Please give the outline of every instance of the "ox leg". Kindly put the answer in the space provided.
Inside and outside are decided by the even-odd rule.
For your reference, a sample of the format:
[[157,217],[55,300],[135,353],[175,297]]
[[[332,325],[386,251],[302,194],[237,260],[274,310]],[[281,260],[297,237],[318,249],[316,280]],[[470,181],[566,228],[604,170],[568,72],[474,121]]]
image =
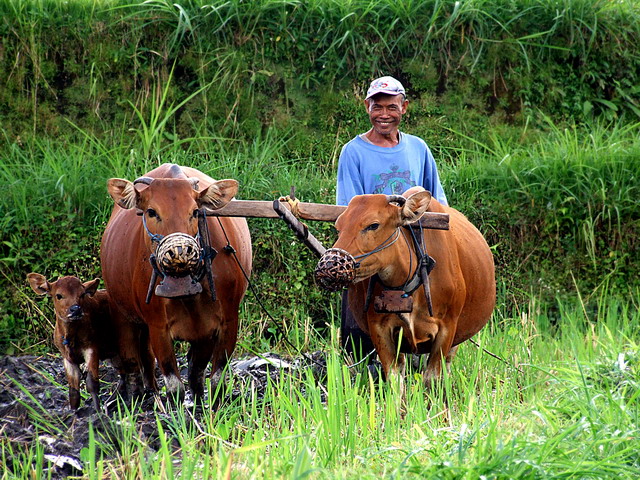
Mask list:
[[404,354],[398,352],[398,343],[394,333],[394,329],[390,328],[384,321],[380,322],[376,322],[370,326],[371,338],[383,368],[383,371],[386,381],[398,376],[403,377],[405,365],[405,358]]
[[405,355],[398,351],[399,342],[402,340],[399,336],[401,332],[382,321],[369,324],[372,339],[382,365],[385,379],[388,384],[392,397],[395,398],[395,407],[399,415],[403,416],[406,412],[405,403]]
[[[216,382],[212,389],[214,395],[218,390],[217,388],[218,382],[224,381],[225,375],[225,369],[234,350],[237,340],[237,324],[238,320],[237,315],[220,334],[218,345],[214,350],[211,360],[212,365],[211,376]],[[217,407],[221,399],[217,398],[212,402],[212,406]],[[226,375],[231,374],[226,371]],[[238,311],[236,306],[235,311]]]
[[201,401],[204,395],[204,374],[208,364],[211,359],[217,342],[213,338],[191,342],[188,354],[189,371],[188,376],[189,386],[194,396],[194,401]]
[[[375,348],[370,338],[359,326],[350,307],[348,300],[349,291],[344,291],[342,295],[341,312],[341,328],[340,332],[341,345],[347,353],[351,355],[354,362],[360,361]],[[372,359],[370,356],[369,362],[370,364]]]
[[442,360],[444,356],[447,365],[450,364],[456,349],[452,349],[452,345],[455,332],[455,326],[452,328],[441,328],[434,340],[423,375],[425,386],[429,388],[434,384],[434,382],[440,379],[442,372]]
[[74,410],[78,410],[80,403],[80,392],[79,390],[80,386],[81,372],[78,365],[64,358],[63,360],[65,372],[69,387],[69,399],[70,407]]
[[134,399],[142,396],[142,385],[140,371],[140,357],[139,338],[140,334],[137,325],[124,320],[119,331],[119,370],[123,385],[119,389],[123,397]]
[[[114,368],[118,371],[119,377],[118,383],[116,388],[116,392],[121,398],[126,399],[127,397],[127,375],[122,362],[120,355],[116,355],[116,356],[112,358],[110,362],[113,368]],[[111,401],[112,397],[108,400]]]
[[154,393],[158,391],[158,387],[155,375],[155,356],[151,347],[148,328],[144,327],[140,327],[139,340],[140,366],[142,373],[142,378],[145,392],[152,392]]
[[452,360],[455,356],[456,353],[459,346],[460,345],[452,346],[445,358],[446,362],[447,373],[450,373]]
[[100,407],[99,392],[99,356],[95,349],[88,349],[85,354],[85,361],[87,365],[87,376],[86,380],[87,390],[91,395],[94,407],[98,412]]
[[158,365],[163,375],[168,396],[172,399],[183,401],[185,392],[183,383],[181,379],[173,346],[169,333],[165,328],[149,328],[149,334],[151,346],[158,362]]

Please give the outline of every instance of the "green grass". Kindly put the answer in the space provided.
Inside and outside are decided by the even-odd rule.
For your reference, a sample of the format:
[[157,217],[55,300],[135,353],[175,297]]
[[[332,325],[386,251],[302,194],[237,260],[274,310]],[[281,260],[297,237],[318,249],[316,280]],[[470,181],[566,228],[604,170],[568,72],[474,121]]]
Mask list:
[[[0,104],[3,108],[3,126],[12,142],[30,138],[74,136],[69,121],[104,138],[134,128],[127,142],[143,141],[142,150],[161,148],[177,140],[218,137],[248,140],[263,129],[287,123],[300,130],[323,131],[349,128],[349,119],[319,105],[329,97],[330,105],[341,101],[344,93],[359,100],[369,79],[386,73],[400,77],[414,100],[436,94],[437,102],[475,111],[479,115],[521,123],[541,110],[554,118],[588,120],[595,118],[637,120],[640,116],[637,39],[640,34],[640,11],[636,1],[546,0],[468,0],[460,3],[453,0],[317,0],[209,1],[73,0],[66,2],[43,0],[0,0],[0,35],[4,40],[0,66],[7,74],[0,78]],[[153,115],[181,105],[175,119],[165,125]],[[168,82],[173,70],[178,78]],[[140,119],[148,130],[140,129]]]
[[[239,478],[634,478],[638,466],[638,288],[640,143],[637,120],[640,115],[637,43],[640,13],[637,1],[537,0],[497,1],[383,0],[290,0],[185,2],[0,0],[1,67],[0,208],[0,351],[13,354],[51,351],[51,302],[35,299],[25,282],[26,272],[38,271],[52,277],[71,273],[87,279],[101,275],[97,247],[112,206],[104,184],[112,176],[132,179],[165,161],[194,166],[217,178],[236,178],[240,183],[239,199],[272,200],[295,186],[301,200],[333,203],[337,156],[343,143],[370,127],[360,105],[363,86],[377,74],[398,75],[409,89],[411,103],[404,130],[424,137],[434,151],[450,202],[479,226],[495,252],[500,302],[492,323],[479,336],[480,345],[507,360],[505,365],[470,344],[464,345],[441,389],[429,393],[410,377],[404,411],[391,387],[371,383],[365,370],[347,371],[336,349],[337,298],[319,292],[310,276],[316,261],[279,221],[250,220],[254,249],[254,285],[261,297],[248,294],[241,308],[242,325],[236,354],[327,350],[329,376],[317,380],[306,370],[274,380],[260,401],[248,385],[232,383],[243,395],[196,419],[183,409],[157,415],[158,437],[153,449],[136,428],[136,411],[123,405],[111,433],[122,445],[114,450],[97,428],[83,454],[88,478],[226,477]],[[1,478],[45,476],[42,446],[13,444],[0,440]],[[27,410],[44,433],[62,428],[37,407]],[[318,238],[331,244],[334,234],[329,224],[310,224]]]
[[[498,277],[511,301],[522,302],[532,293],[548,300],[580,290],[589,305],[603,290],[616,289],[622,292],[637,286],[640,215],[637,199],[640,174],[640,145],[636,125],[594,123],[587,126],[562,126],[549,121],[544,129],[530,127],[506,130],[497,128],[487,139],[452,132],[468,145],[454,151],[455,163],[442,159],[439,170],[451,204],[467,215],[482,230],[493,249],[498,269]],[[38,319],[42,313],[51,314],[48,302],[36,302],[23,278],[32,270],[51,277],[72,274],[85,278],[100,277],[99,240],[113,205],[105,187],[108,177],[135,178],[162,162],[169,161],[198,168],[216,178],[236,178],[240,184],[238,199],[273,200],[295,186],[301,201],[333,203],[336,165],[300,151],[296,131],[269,129],[249,143],[220,138],[205,144],[177,144],[150,158],[122,141],[114,147],[85,131],[81,142],[69,144],[47,139],[5,149],[0,178],[6,195],[0,196],[0,264],[4,267],[0,276],[0,305],[4,306],[1,323],[5,348],[34,351],[30,338],[50,339],[46,326]],[[292,324],[291,317],[300,314],[317,327],[326,325],[331,303],[315,288],[311,273],[317,261],[293,236],[282,221],[249,219],[254,247],[254,284],[280,323]],[[250,324],[273,330],[267,317],[251,294],[247,296],[246,307]],[[327,245],[335,240],[334,228],[328,223],[311,222],[312,232]],[[291,312],[291,304],[297,305],[298,312]]]
[[[640,468],[638,452],[640,388],[639,305],[607,294],[598,304],[597,315],[586,315],[579,297],[556,304],[559,314],[552,324],[535,298],[531,298],[527,311],[514,312],[505,307],[498,309],[491,324],[476,338],[481,346],[503,358],[499,361],[467,342],[461,346],[450,373],[434,391],[425,391],[417,375],[409,374],[404,404],[391,384],[374,383],[364,369],[349,370],[338,354],[335,328],[322,346],[328,351],[326,377],[316,378],[311,369],[283,371],[269,383],[262,399],[257,398],[250,384],[235,378],[222,386],[223,393],[241,392],[216,409],[206,407],[202,416],[180,408],[157,414],[157,437],[143,437],[136,427],[136,413],[124,406],[110,425],[110,436],[119,438],[118,448],[95,432],[84,454],[86,478],[99,478],[98,471],[110,478],[223,478],[231,471],[231,478],[513,478],[634,478]],[[23,453],[24,464],[12,463],[14,470],[2,478],[26,478],[31,469],[42,468],[36,445]],[[15,447],[3,440],[1,457],[5,463]],[[41,419],[39,430],[54,433],[57,425]],[[36,408],[28,412],[32,418],[46,418]]]

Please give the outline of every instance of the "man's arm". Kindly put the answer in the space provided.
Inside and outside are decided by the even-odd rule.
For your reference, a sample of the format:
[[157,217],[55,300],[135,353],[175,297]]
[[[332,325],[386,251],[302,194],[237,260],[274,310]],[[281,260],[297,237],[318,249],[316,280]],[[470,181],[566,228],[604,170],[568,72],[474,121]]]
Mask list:
[[449,205],[440,181],[438,170],[432,154],[428,146],[427,145],[425,156],[425,165],[423,183],[424,188],[430,191],[433,197],[435,197],[442,205]]
[[359,170],[359,162],[358,158],[352,155],[347,143],[342,149],[338,165],[336,196],[336,203],[339,205],[348,205],[349,202],[355,195],[364,194],[364,188]]

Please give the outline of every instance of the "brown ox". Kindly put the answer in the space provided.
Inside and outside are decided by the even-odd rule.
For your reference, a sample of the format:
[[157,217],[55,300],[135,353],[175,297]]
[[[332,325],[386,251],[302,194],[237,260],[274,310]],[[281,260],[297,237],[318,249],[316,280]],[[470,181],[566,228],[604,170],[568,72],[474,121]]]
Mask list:
[[[423,373],[425,384],[429,384],[441,375],[443,357],[449,365],[459,344],[475,335],[489,320],[495,304],[495,282],[493,256],[483,236],[461,213],[432,199],[429,192],[423,190],[406,198],[397,196],[363,195],[354,197],[336,223],[339,238],[333,247],[346,252],[329,249],[325,256],[335,253],[360,262],[354,268],[347,268],[333,274],[337,278],[347,276],[347,283],[352,280],[348,293],[348,304],[358,324],[371,338],[381,361],[385,377],[401,372],[404,367],[404,356],[396,352],[430,354]],[[425,211],[449,213],[450,217],[450,230],[423,230],[425,251],[436,261],[435,266],[429,275],[432,310],[430,315],[424,290],[421,285],[413,294],[413,307],[410,313],[379,308],[383,313],[375,313],[375,299],[369,302],[367,311],[364,311],[371,277],[377,275],[373,296],[379,296],[381,291],[403,286],[413,278],[417,264],[416,251],[408,228],[402,228],[416,221]],[[321,258],[318,269],[326,269]]]
[[[174,351],[173,339],[190,342],[188,382],[194,396],[201,396],[204,392],[204,373],[209,362],[213,363],[211,373],[225,365],[236,344],[238,327],[238,309],[248,284],[247,277],[251,270],[251,240],[245,218],[207,218],[210,245],[219,252],[212,262],[212,274],[217,297],[213,300],[206,277],[193,280],[196,290],[190,289],[169,293],[170,297],[154,295],[146,302],[150,281],[153,271],[150,260],[160,238],[179,232],[192,239],[198,235],[198,222],[199,210],[214,210],[226,205],[237,193],[238,183],[234,180],[215,180],[195,169],[171,164],[164,164],[134,182],[113,178],[108,181],[108,191],[116,204],[102,239],[101,258],[103,275],[113,307],[129,320],[146,325],[150,342],[169,393],[183,396],[184,390]],[[152,383],[155,389],[155,380],[145,373],[146,383]]]
[[[62,277],[51,283],[43,275],[36,273],[28,273],[27,278],[33,290],[40,295],[46,294],[52,298],[56,319],[54,334],[54,343],[62,355],[66,376],[69,386],[69,402],[72,409],[78,409],[80,402],[80,383],[82,375],[80,365],[87,364],[86,384],[96,410],[99,408],[99,360],[112,359],[114,366],[119,367],[117,334],[120,328],[110,316],[107,291],[97,289],[100,279],[95,279],[84,283],[76,277],[70,276]],[[124,387],[123,378],[119,386],[121,392]]]

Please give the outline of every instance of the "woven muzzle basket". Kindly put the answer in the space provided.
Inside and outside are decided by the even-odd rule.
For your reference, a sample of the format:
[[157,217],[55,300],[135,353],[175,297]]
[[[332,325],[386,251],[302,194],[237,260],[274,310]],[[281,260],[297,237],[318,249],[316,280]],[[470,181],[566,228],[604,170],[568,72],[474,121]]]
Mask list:
[[185,276],[194,273],[198,267],[200,262],[200,248],[196,240],[191,236],[184,233],[177,232],[166,236],[160,242],[156,250],[156,261],[161,271],[167,275],[177,277]]
[[321,287],[329,291],[337,291],[347,288],[354,280],[356,276],[356,269],[357,265],[353,256],[344,250],[337,248],[330,248],[324,253],[318,263],[314,273],[316,283]]

